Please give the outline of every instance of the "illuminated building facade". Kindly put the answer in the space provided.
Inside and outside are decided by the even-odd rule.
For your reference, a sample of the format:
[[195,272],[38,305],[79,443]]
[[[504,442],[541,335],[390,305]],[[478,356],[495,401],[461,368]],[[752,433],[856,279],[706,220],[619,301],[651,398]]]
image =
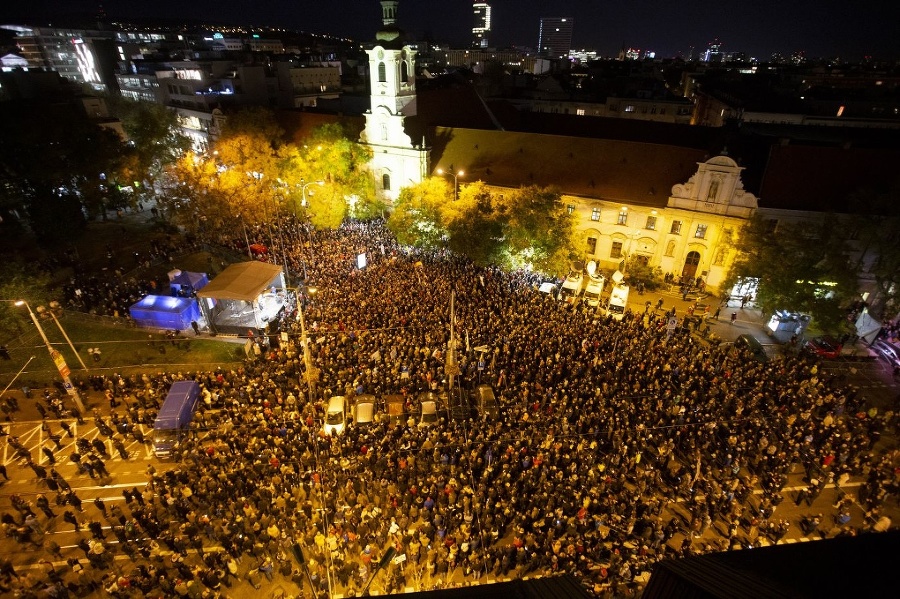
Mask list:
[[541,54],[554,58],[560,58],[567,57],[572,47],[572,41],[574,25],[574,18],[570,17],[546,17],[540,19],[540,25],[538,47]]
[[365,126],[359,141],[368,146],[374,155],[369,167],[374,176],[376,190],[382,199],[392,201],[396,199],[401,188],[419,183],[426,175],[430,154],[424,143],[415,144],[405,129],[406,118],[416,116],[416,49],[405,42],[402,31],[396,26],[397,10],[399,2],[395,0],[381,0],[383,28],[377,33],[374,47],[366,50],[369,60],[370,108],[365,114]]
[[472,47],[484,49],[489,47],[489,38],[491,30],[491,6],[485,2],[476,1],[473,5],[474,15],[474,23],[472,31],[473,37]]

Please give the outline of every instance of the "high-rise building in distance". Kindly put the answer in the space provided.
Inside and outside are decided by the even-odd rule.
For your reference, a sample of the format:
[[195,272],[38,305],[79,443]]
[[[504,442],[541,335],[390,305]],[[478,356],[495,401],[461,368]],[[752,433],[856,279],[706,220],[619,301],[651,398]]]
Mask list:
[[491,29],[491,6],[485,2],[481,2],[476,0],[473,4],[474,14],[474,24],[472,29],[473,39],[472,46],[476,48],[487,48],[489,45],[489,37]]
[[553,58],[566,57],[571,49],[574,23],[574,18],[570,17],[546,17],[540,19],[540,28],[538,46],[540,53]]

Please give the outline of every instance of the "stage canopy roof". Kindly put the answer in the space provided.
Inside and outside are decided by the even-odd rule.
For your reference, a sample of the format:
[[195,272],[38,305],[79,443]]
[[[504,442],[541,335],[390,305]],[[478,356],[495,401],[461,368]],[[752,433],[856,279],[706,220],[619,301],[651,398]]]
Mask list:
[[253,301],[282,273],[282,266],[256,261],[231,264],[201,290],[197,293],[197,297],[232,300],[237,300],[249,302]]

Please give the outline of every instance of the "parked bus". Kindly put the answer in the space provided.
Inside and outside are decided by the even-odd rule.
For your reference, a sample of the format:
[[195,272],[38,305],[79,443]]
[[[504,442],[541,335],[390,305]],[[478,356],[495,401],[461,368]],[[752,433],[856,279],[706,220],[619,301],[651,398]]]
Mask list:
[[173,383],[154,423],[153,432],[153,447],[155,456],[162,459],[171,457],[174,449],[181,440],[186,436],[197,405],[200,394],[200,385],[194,381],[178,381]]

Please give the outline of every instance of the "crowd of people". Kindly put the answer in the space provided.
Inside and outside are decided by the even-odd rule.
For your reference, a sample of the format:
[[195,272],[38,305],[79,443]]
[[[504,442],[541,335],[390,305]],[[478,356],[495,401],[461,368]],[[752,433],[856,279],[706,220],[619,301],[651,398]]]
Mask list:
[[[387,591],[431,588],[537,574],[571,573],[596,597],[636,597],[657,560],[778,541],[794,527],[809,535],[834,536],[890,528],[881,506],[899,499],[895,456],[878,454],[876,445],[884,429],[896,430],[895,414],[869,410],[857,391],[822,373],[810,358],[789,356],[762,363],[728,345],[711,346],[667,329],[663,311],[628,312],[621,321],[602,318],[585,306],[571,307],[535,290],[540,280],[533,275],[478,267],[451,254],[413,252],[398,246],[382,223],[347,223],[338,230],[309,233],[306,242],[279,249],[294,273],[306,271],[319,292],[303,302],[310,362],[319,376],[309,383],[297,311],[281,314],[288,341],[269,344],[264,336],[254,338],[262,351],[235,370],[95,378],[91,383],[121,403],[110,419],[96,415],[111,437],[129,437],[147,426],[171,382],[188,377],[201,383],[203,399],[190,436],[177,447],[174,469],[149,469],[145,490],[128,490],[126,507],[104,513],[117,543],[107,543],[101,526],[82,547],[91,567],[105,574],[112,551],[129,555],[134,568],[90,583],[116,596],[226,595],[237,579],[258,587],[278,577],[318,596],[359,594],[377,572],[376,586]],[[345,396],[348,406],[361,394],[404,396],[406,416],[389,420],[383,413],[369,426],[348,425],[342,434],[323,434],[323,407],[332,396]],[[463,389],[489,383],[497,396],[501,415],[493,418],[470,412],[459,418],[444,408],[437,423],[425,425],[417,418],[421,393],[446,391],[450,385]],[[784,499],[807,504],[818,524],[781,518],[777,508]],[[828,483],[841,489],[831,522],[815,502]],[[789,473],[801,473],[808,487],[800,496],[784,494]],[[449,351],[455,351],[460,374],[445,372]],[[853,519],[848,508],[854,496],[866,513]],[[364,250],[369,258],[366,269],[357,269],[355,257]],[[858,491],[845,486],[850,479],[865,481]],[[29,515],[17,508],[13,523]]]

